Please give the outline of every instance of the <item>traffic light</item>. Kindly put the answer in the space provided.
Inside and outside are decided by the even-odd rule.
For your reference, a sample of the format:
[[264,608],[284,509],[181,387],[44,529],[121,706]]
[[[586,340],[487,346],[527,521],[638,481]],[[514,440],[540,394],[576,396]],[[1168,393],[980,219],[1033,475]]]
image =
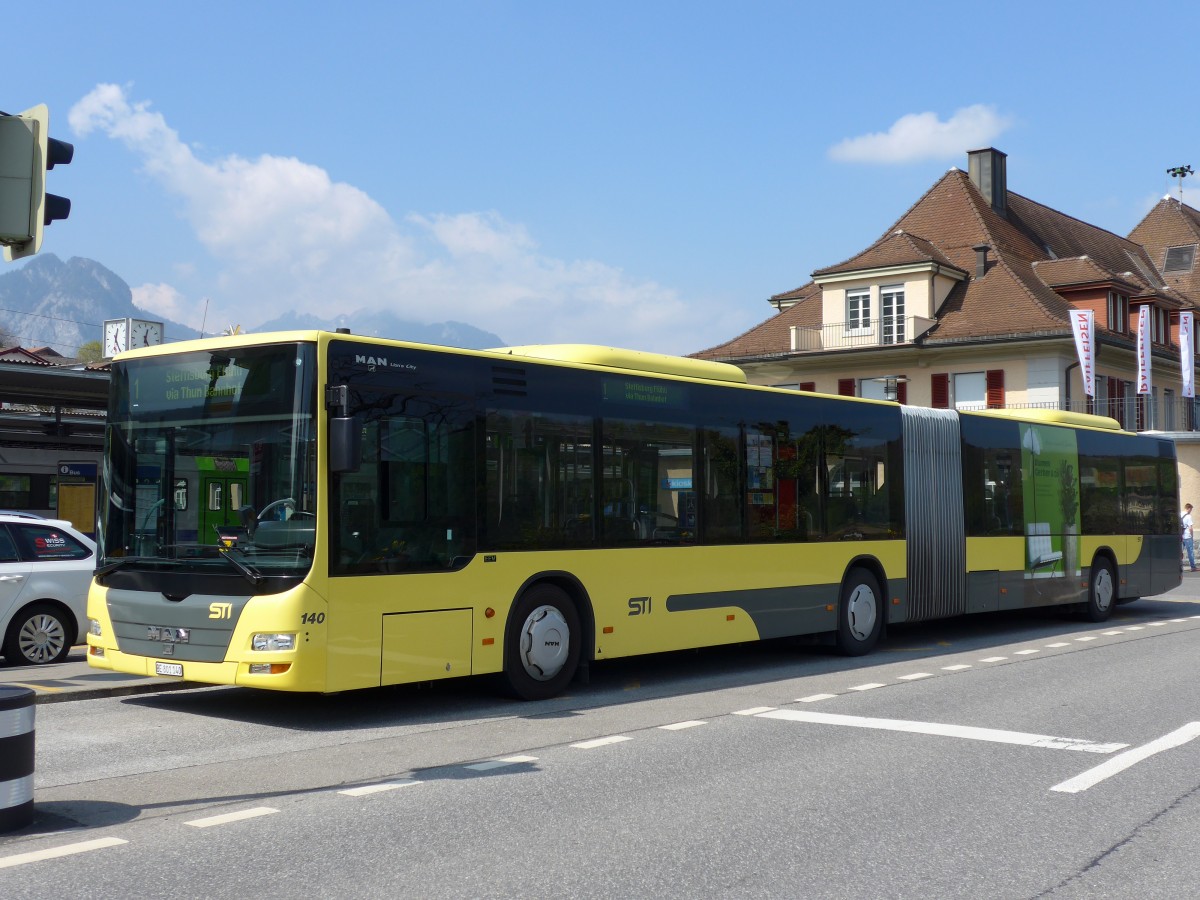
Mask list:
[[71,203],[69,199],[45,192],[45,172],[57,165],[69,164],[73,157],[73,145],[50,138],[48,134],[48,108],[41,104],[16,115],[0,114],[0,242],[4,247],[5,258],[10,261],[37,253],[41,246],[43,227],[69,216]]

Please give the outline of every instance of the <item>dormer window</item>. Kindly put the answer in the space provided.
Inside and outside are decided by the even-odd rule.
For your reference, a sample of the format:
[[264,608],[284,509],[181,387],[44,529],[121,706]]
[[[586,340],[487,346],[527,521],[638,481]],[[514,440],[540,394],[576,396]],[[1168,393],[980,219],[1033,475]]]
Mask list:
[[1197,244],[1170,247],[1166,251],[1163,268],[1163,275],[1191,273],[1194,263]]

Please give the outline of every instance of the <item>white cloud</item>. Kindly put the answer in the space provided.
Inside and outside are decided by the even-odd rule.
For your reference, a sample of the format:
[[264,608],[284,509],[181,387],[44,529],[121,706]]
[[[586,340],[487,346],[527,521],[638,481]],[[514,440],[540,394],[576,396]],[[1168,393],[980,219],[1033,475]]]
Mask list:
[[977,104],[957,110],[945,123],[939,120],[936,113],[926,112],[905,115],[896,121],[888,131],[845,139],[828,150],[831,159],[840,162],[897,164],[928,160],[961,158],[965,151],[987,147],[1014,123],[1012,117],[1002,115],[989,105]]
[[[509,342],[584,341],[671,352],[687,352],[714,344],[745,326],[731,319],[725,332],[713,335],[715,315],[698,315],[671,288],[627,277],[621,270],[596,261],[556,259],[543,255],[527,230],[494,212],[407,214],[399,222],[361,189],[331,179],[325,170],[295,158],[266,155],[251,159],[233,155],[207,162],[198,156],[148,103],[130,101],[126,88],[102,83],[71,108],[69,122],[79,137],[98,132],[122,143],[141,159],[145,172],[181,203],[181,213],[218,266],[208,290],[212,298],[208,322],[231,320],[252,328],[291,309],[323,316],[384,308],[415,321],[461,320],[496,333]],[[136,290],[139,305],[198,327],[203,301],[186,297],[170,285],[152,283]]]
[[147,313],[200,329],[203,312],[203,302],[200,309],[172,285],[163,283],[153,284],[148,283],[140,286],[131,288],[133,304]]

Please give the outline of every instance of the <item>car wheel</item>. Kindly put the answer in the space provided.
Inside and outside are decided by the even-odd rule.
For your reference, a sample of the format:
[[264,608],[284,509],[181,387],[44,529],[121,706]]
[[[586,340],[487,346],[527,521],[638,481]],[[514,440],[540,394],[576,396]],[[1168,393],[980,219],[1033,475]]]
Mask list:
[[66,658],[72,645],[73,637],[67,616],[60,610],[47,604],[34,604],[19,611],[11,621],[4,645],[4,655],[9,665],[43,665],[60,662]]

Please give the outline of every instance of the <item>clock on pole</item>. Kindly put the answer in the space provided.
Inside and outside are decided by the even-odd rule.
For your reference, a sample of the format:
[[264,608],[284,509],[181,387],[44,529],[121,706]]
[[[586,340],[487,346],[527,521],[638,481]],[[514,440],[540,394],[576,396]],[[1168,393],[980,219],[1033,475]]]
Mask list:
[[163,323],[154,321],[131,319],[129,325],[129,349],[158,345],[162,343],[163,333]]
[[103,324],[103,347],[104,355],[110,358],[127,350],[159,345],[163,342],[164,329],[162,322],[127,317],[107,320]]
[[103,349],[105,357],[113,357],[128,349],[128,319],[114,319],[105,321],[103,325]]

